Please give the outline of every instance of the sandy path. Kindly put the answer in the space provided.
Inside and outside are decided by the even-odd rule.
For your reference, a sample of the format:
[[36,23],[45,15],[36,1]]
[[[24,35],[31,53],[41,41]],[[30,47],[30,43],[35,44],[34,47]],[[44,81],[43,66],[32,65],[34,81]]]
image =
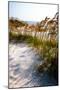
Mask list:
[[9,88],[13,88],[26,87],[40,86],[47,85],[55,85],[56,83],[53,78],[51,78],[46,74],[39,74],[36,72],[36,68],[37,66],[41,61],[39,56],[32,47],[28,47],[27,45],[23,43],[17,44],[10,43],[9,46]]

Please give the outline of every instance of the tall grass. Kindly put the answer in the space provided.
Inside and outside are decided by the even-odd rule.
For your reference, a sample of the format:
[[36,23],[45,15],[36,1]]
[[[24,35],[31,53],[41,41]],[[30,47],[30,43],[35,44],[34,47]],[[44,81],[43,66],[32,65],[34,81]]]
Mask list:
[[43,60],[43,63],[40,65],[38,65],[38,69],[37,69],[39,72],[48,71],[49,73],[54,75],[56,79],[57,77],[58,79],[58,44],[56,40],[52,41],[47,41],[49,40],[44,41],[39,39],[36,38],[38,37],[33,37],[28,35],[24,35],[13,33],[15,32],[10,32],[9,34],[9,38],[10,42],[12,40],[14,40],[18,42],[25,42],[34,47],[35,47]]

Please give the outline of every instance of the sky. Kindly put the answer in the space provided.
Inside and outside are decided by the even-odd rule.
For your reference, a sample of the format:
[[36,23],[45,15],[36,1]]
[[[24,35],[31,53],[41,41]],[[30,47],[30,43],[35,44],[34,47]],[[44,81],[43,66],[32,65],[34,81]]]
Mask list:
[[9,2],[9,17],[12,17],[17,18],[21,20],[28,21],[40,21],[44,19],[45,19],[46,16],[50,18],[53,18],[56,13],[58,9],[57,5],[45,4],[35,4],[29,3],[25,3],[19,2],[21,3],[17,2]]

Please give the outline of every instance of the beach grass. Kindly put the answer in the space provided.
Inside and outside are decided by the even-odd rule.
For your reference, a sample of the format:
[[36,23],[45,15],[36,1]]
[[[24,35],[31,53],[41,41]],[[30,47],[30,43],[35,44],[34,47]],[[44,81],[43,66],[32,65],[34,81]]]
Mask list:
[[17,42],[24,42],[29,43],[27,44],[37,49],[38,52],[43,60],[43,61],[42,65],[38,65],[37,69],[40,73],[42,70],[42,72],[47,70],[47,71],[52,73],[50,74],[53,74],[57,79],[58,75],[58,44],[56,40],[52,41],[48,40],[50,41],[46,40],[46,41],[38,39],[37,37],[33,37],[28,35],[23,35],[19,33],[19,34],[13,32],[9,32],[9,41],[15,40]]

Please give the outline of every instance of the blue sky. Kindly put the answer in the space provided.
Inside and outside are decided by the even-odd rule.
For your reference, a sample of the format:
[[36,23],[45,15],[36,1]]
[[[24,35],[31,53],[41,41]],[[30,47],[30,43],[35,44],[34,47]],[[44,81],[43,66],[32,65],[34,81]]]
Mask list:
[[55,14],[57,11],[57,5],[53,5],[43,4],[39,4],[25,3],[11,2],[9,2],[9,17],[13,17],[26,21],[39,21],[43,20],[46,16],[52,18],[53,18]]

